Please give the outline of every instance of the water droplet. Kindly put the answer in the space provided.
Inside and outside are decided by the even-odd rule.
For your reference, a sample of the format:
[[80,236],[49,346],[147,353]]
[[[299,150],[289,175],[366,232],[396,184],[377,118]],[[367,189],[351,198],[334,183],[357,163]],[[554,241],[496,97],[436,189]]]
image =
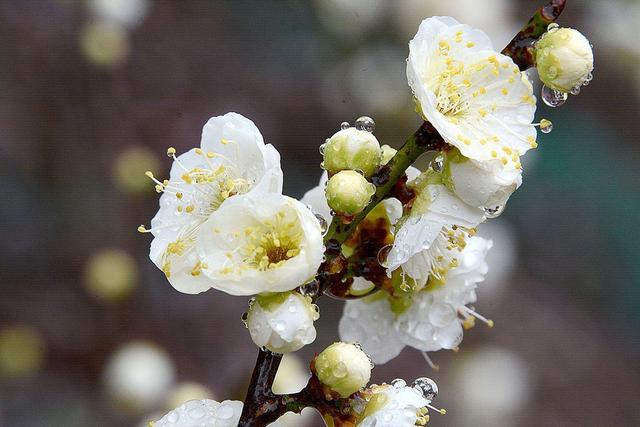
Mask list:
[[387,262],[387,258],[393,246],[391,245],[386,245],[379,250],[377,256],[377,260],[380,265],[386,268],[388,264]]
[[286,326],[285,322],[283,321],[278,321],[276,324],[274,329],[278,332],[281,332],[285,330]]
[[430,162],[430,166],[432,170],[438,173],[442,172],[444,168],[444,157],[442,156],[437,156]]
[[313,281],[307,283],[299,287],[299,292],[304,296],[315,297],[318,293],[319,289],[319,285],[317,281],[313,280]]
[[170,423],[175,423],[179,420],[180,416],[178,412],[174,411],[173,411],[168,414],[167,419]]
[[488,218],[496,218],[500,216],[504,211],[504,206],[502,205],[498,205],[500,206],[490,207],[484,207],[485,215]]
[[347,374],[348,372],[346,364],[341,361],[336,364],[336,365],[333,370],[333,375],[337,378],[344,378]]
[[586,78],[586,82],[591,82],[593,79],[593,73],[589,73]]
[[424,377],[416,379],[413,383],[413,387],[417,390],[421,392],[422,394],[427,400],[432,401],[438,394],[438,387],[436,383],[432,379]]
[[554,22],[554,23],[549,24],[547,28],[547,31],[549,31],[559,28],[559,24],[558,24]]
[[241,317],[241,320],[245,326],[246,327],[248,328],[248,312],[244,312]]
[[343,130],[350,128],[350,123],[345,121],[340,124],[340,128]]
[[327,143],[324,143],[319,146],[319,151],[322,156],[324,156]]
[[577,87],[572,88],[570,92],[572,96],[573,95],[576,96],[580,94],[581,90],[581,87],[579,86],[575,86]]
[[543,85],[541,92],[541,96],[545,104],[550,107],[555,108],[560,106],[564,104],[568,98],[568,94],[563,92],[558,91],[550,88],[545,85]]
[[327,220],[321,215],[316,213],[314,214],[318,221],[320,225],[321,232],[323,237],[325,236],[328,230],[328,225]]
[[550,133],[553,129],[553,123],[550,121],[546,119],[542,119],[540,123],[540,127],[541,131],[542,132],[546,134]]
[[356,129],[360,130],[364,130],[368,132],[373,132],[375,128],[375,124],[374,120],[370,117],[366,116],[361,116],[356,120],[355,125]]
[[393,380],[392,380],[390,384],[394,387],[397,388],[401,388],[406,386],[406,381],[402,379],[398,378]]

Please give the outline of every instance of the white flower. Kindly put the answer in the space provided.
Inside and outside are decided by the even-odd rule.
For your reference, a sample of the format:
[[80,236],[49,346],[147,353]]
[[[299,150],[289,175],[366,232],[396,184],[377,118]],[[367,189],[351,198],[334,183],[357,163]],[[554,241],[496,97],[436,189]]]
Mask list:
[[466,204],[459,199],[442,184],[429,184],[428,172],[416,181],[423,180],[427,183],[418,183],[416,187],[417,196],[409,216],[398,224],[392,249],[387,256],[386,265],[389,274],[399,267],[415,281],[418,288],[422,287],[431,275],[437,279],[444,277],[449,270],[457,265],[457,259],[465,244],[467,238],[475,232],[475,228],[483,219],[484,211]]
[[147,14],[150,7],[150,0],[90,0],[88,5],[91,12],[99,19],[123,25],[130,28],[139,24]]
[[404,310],[394,310],[382,291],[364,299],[346,302],[339,328],[341,339],[358,341],[375,363],[385,363],[398,355],[405,345],[424,351],[436,351],[442,349],[452,349],[458,346],[462,339],[463,325],[472,326],[474,317],[486,320],[465,305],[476,301],[475,289],[478,283],[483,281],[488,269],[485,258],[492,245],[491,241],[476,237],[470,237],[458,258],[458,263],[440,280],[436,280],[426,288],[418,291],[412,295],[409,306]]
[[212,427],[236,427],[239,421],[242,411],[243,403],[239,401],[235,401],[227,400],[222,402],[206,399],[201,400],[192,400],[187,402],[168,413],[158,421],[152,424],[153,427],[199,427],[203,426]]
[[208,286],[233,295],[252,295],[260,293],[289,291],[307,282],[314,277],[322,261],[324,250],[321,228],[318,220],[308,208],[294,199],[275,193],[254,193],[227,199],[222,208],[215,211],[199,229],[195,239],[202,274]]
[[315,371],[319,381],[341,397],[345,398],[360,390],[367,385],[370,379],[372,367],[370,360],[357,343],[336,342],[329,346],[316,356],[314,364]]
[[522,183],[521,169],[515,168],[506,168],[498,160],[481,162],[465,158],[458,154],[448,154],[444,174],[444,182],[448,189],[470,206],[484,208],[494,208],[498,206],[504,206],[511,195]]
[[367,415],[355,425],[358,427],[413,427],[417,425],[425,425],[429,419],[427,407],[430,407],[431,400],[425,396],[419,388],[409,387],[403,380],[396,380],[394,385],[388,385],[372,386],[369,390],[373,394],[367,402],[363,404],[356,401],[354,407],[355,412],[359,409],[363,412],[359,415]]
[[463,155],[471,159],[481,161],[497,159],[505,165],[518,168],[519,157],[535,145],[536,132],[532,122],[535,110],[535,100],[531,84],[510,58],[494,51],[491,41],[483,32],[462,24],[449,17],[432,17],[423,21],[416,36],[410,41],[407,71],[408,80],[425,119],[432,123],[446,142],[458,148]]
[[149,257],[167,276],[170,282],[177,290],[187,293],[201,293],[211,288],[210,280],[202,274],[203,264],[195,252],[199,227],[226,201],[244,193],[280,193],[282,188],[282,175],[278,153],[273,146],[264,144],[262,136],[252,121],[236,113],[228,113],[223,116],[211,118],[203,128],[201,146],[176,158],[174,148],[169,148],[168,153],[174,160],[169,179],[161,182],[148,173],[156,183],[156,190],[164,193],[160,199],[160,209],[151,222],[152,230],[146,230],[141,226],[139,231],[150,231],[154,236]]
[[540,79],[550,88],[566,93],[588,81],[594,67],[594,59],[592,50],[589,40],[577,30],[570,28],[554,28],[545,33],[538,41],[535,46],[536,65]]
[[296,351],[315,340],[316,332],[313,322],[318,319],[317,306],[311,302],[311,298],[303,296],[296,292],[260,295],[255,298],[248,312],[247,324],[252,340],[257,346],[266,348],[274,353],[288,353]]

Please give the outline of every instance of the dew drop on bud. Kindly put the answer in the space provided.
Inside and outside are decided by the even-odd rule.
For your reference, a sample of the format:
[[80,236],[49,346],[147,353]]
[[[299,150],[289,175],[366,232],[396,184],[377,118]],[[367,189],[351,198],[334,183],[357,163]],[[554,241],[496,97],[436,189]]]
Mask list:
[[421,377],[416,379],[413,383],[413,387],[417,390],[421,392],[425,399],[432,401],[438,394],[438,387],[434,380],[425,377]]
[[361,116],[356,120],[355,125],[356,129],[361,130],[363,130],[369,132],[373,132],[375,128],[375,124],[374,120],[370,117],[366,116]]
[[343,130],[350,128],[350,123],[345,121],[340,124],[340,128]]
[[484,207],[485,215],[488,218],[496,218],[500,216],[504,211],[504,206],[502,205],[498,205],[500,206],[490,207]]
[[580,94],[581,90],[581,87],[579,86],[575,86],[577,87],[572,88],[570,92],[572,96],[573,95],[576,96]]
[[326,143],[319,145],[319,150],[320,154],[324,156],[326,145]]
[[568,94],[550,88],[545,85],[543,85],[541,92],[541,96],[545,104],[550,107],[555,108],[560,106],[564,104],[568,98]]
[[559,24],[555,23],[552,23],[548,25],[547,30],[548,31],[549,31],[559,28]]

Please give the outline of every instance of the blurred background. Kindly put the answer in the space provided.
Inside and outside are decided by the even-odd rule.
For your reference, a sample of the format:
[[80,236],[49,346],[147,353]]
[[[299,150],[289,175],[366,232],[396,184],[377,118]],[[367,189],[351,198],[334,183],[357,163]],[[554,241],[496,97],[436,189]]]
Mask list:
[[[164,154],[170,145],[182,152],[199,144],[201,128],[209,117],[234,110],[254,120],[266,139],[281,151],[286,193],[298,198],[320,178],[318,146],[344,122],[365,114],[377,120],[376,137],[397,148],[418,125],[404,71],[408,43],[422,18],[445,13],[488,32],[497,46],[504,46],[543,1],[477,0],[323,0],[308,1],[212,0],[0,0],[0,176],[3,194],[0,211],[0,426],[138,426],[190,398],[242,399],[257,353],[240,319],[248,301],[212,291],[196,296],[177,293],[147,258],[150,238],[135,231],[156,213],[158,196],[143,171],[165,176],[171,163]],[[595,81],[558,109],[539,104],[538,115],[554,121],[554,132],[540,136],[540,148],[526,157],[524,186],[513,196],[505,215],[479,229],[494,240],[488,279],[479,289],[479,311],[497,322],[493,330],[479,326],[466,334],[461,351],[431,354],[442,370],[431,372],[419,353],[407,348],[400,357],[374,370],[374,381],[432,376],[442,391],[437,403],[450,413],[432,417],[433,426],[640,426],[640,266],[640,167],[640,121],[640,45],[637,40],[640,0],[571,1],[559,23],[582,30],[596,47]],[[312,354],[335,340],[342,303],[323,299],[318,340],[287,363],[283,388],[299,381]],[[313,414],[291,421],[295,427],[322,425]]]

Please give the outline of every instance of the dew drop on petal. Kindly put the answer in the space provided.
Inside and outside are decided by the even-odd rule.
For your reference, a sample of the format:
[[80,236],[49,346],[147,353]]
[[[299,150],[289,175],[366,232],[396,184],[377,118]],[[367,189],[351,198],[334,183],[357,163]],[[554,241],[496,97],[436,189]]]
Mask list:
[[388,266],[387,259],[389,254],[392,248],[392,245],[386,245],[379,250],[377,256],[377,260],[378,262],[381,266],[386,268],[387,264]]
[[560,106],[564,104],[568,98],[568,94],[550,88],[545,85],[543,85],[541,92],[541,96],[545,104],[550,107],[555,108]]
[[423,377],[416,379],[413,383],[413,387],[417,390],[419,390],[426,399],[431,401],[437,396],[438,392],[438,387],[436,383],[432,379]]
[[504,211],[504,206],[502,205],[498,205],[500,206],[490,207],[484,207],[485,215],[488,218],[496,218],[500,216]]
[[324,143],[319,146],[319,150],[320,154],[324,156],[326,147],[326,143]]
[[375,128],[375,124],[374,120],[370,117],[366,116],[361,116],[356,120],[355,125],[356,129],[361,130],[363,130],[369,132],[373,132]]
[[553,128],[553,123],[550,121],[546,119],[542,119],[540,123],[540,131],[546,134],[552,132]]
[[391,381],[391,385],[396,388],[401,388],[406,386],[406,381],[405,381],[402,379],[398,378]]
[[314,214],[318,221],[319,222],[322,235],[324,237],[326,234],[328,230],[328,224],[326,220],[322,215],[318,214]]
[[340,128],[343,130],[350,128],[350,123],[345,121],[340,124]]

